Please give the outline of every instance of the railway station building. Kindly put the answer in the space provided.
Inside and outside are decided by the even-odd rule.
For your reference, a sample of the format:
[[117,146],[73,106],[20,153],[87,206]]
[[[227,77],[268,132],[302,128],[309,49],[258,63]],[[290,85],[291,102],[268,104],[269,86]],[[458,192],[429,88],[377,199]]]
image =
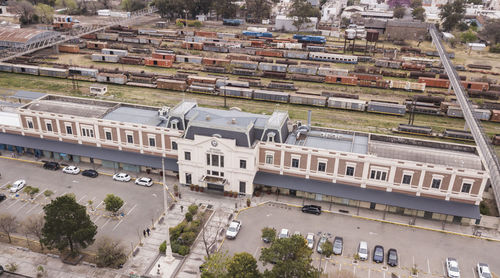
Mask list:
[[163,161],[168,174],[177,176],[181,185],[197,185],[207,191],[219,193],[230,191],[250,196],[256,192],[277,192],[302,198],[338,203],[355,208],[365,208],[452,222],[470,223],[480,218],[479,207],[489,176],[474,146],[318,127],[291,120],[287,111],[275,111],[266,115],[248,113],[236,108],[225,110],[200,107],[193,101],[184,101],[173,107],[153,107],[107,101],[52,95],[34,95],[31,99],[16,103],[0,102],[0,150],[33,155],[41,159],[57,161],[67,164],[86,162],[120,171],[157,173],[161,171]]

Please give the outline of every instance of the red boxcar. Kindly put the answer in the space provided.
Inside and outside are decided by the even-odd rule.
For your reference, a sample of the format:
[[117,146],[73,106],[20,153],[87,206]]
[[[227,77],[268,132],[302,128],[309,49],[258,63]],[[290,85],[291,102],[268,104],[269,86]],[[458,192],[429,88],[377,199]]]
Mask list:
[[185,40],[182,44],[182,48],[185,49],[199,50],[203,50],[203,43],[193,42],[185,42]]
[[461,82],[465,89],[472,90],[488,91],[489,89],[489,84],[485,82],[477,82],[467,81],[463,81]]
[[425,83],[427,88],[428,87],[445,88],[449,88],[450,84],[450,81],[445,79],[431,78],[423,77],[419,77],[418,82],[421,83]]
[[203,65],[214,66],[225,66],[230,64],[230,60],[226,59],[208,58],[204,58],[202,59],[202,63]]
[[283,57],[283,53],[282,51],[272,50],[258,50],[257,52],[256,50],[256,55],[262,56],[273,57]]
[[172,60],[168,60],[152,58],[145,58],[144,61],[144,65],[149,66],[168,67],[168,68],[172,67],[173,63],[173,61]]
[[325,78],[325,82],[328,83],[340,84],[349,85],[357,85],[358,81],[358,78],[353,76],[343,76],[331,75],[327,75]]

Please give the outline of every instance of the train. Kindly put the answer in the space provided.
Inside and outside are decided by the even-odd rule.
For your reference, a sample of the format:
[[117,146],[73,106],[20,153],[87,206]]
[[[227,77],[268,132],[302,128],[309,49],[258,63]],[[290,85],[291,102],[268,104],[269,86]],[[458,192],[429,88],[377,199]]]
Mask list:
[[299,43],[306,43],[321,44],[325,44],[326,42],[326,38],[323,36],[319,36],[303,35],[295,34],[293,37],[293,39],[298,40]]
[[238,26],[242,24],[242,21],[238,19],[223,19],[223,25],[232,26]]
[[246,31],[242,31],[242,35],[246,37],[261,38],[272,38],[273,36],[273,34],[269,32],[264,32]]

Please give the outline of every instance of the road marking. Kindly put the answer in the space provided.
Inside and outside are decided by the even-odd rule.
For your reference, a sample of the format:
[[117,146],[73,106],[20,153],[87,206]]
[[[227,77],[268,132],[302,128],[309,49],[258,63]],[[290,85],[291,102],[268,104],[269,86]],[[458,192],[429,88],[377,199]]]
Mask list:
[[25,202],[20,208],[17,209],[20,210],[28,204],[29,204],[29,200],[28,200],[26,201]]
[[260,248],[261,247],[257,247],[253,254],[253,257],[256,257],[257,254]]
[[372,277],[371,276],[371,270],[372,269],[368,268],[368,278]]
[[10,184],[10,181],[8,181],[8,182],[1,186],[0,189],[4,188],[5,187]]
[[339,272],[341,272],[342,268],[342,264],[339,264]]
[[85,195],[82,197],[77,201],[78,203],[88,195]]
[[100,219],[101,215],[99,215],[93,222],[95,223]]
[[323,272],[326,273],[328,262],[328,260],[326,260]]
[[101,229],[107,224],[108,224],[111,219],[112,218],[108,218],[108,220],[100,227]]
[[38,205],[36,202],[35,205],[27,211],[26,212],[27,215],[32,209],[33,211],[33,209],[38,207]]
[[97,210],[97,209],[103,202],[102,200],[96,207],[95,209]]
[[7,209],[8,209],[14,205],[21,200],[19,199],[16,200],[16,201],[6,208]]
[[413,264],[412,262],[412,267],[416,266],[415,265],[415,260],[414,256],[412,256]]
[[430,263],[428,257],[427,260],[428,273],[431,274]]
[[442,264],[443,270],[443,272],[446,278],[447,275],[447,272],[445,268],[445,264]]
[[[474,268],[475,267],[472,267],[473,277],[476,278],[476,272]],[[478,275],[479,275],[479,274],[478,273]]]
[[353,276],[357,275],[356,274],[356,266],[353,266]]
[[124,219],[122,218],[114,227],[112,230],[113,231],[121,224]]
[[136,203],[127,213],[126,215],[128,215],[134,210],[137,205]]

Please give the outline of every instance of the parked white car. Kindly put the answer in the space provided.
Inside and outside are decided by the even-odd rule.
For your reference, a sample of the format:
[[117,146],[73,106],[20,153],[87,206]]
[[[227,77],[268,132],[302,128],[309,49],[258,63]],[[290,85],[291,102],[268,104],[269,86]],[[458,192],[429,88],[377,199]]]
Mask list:
[[135,184],[143,186],[150,187],[153,185],[153,180],[151,178],[145,177],[141,177],[136,179],[135,180]]
[[368,258],[368,246],[366,241],[362,241],[359,243],[358,250],[358,256],[360,260],[367,260]]
[[279,239],[286,238],[290,237],[289,230],[287,229],[282,229],[278,237]]
[[63,168],[63,171],[64,173],[76,175],[80,173],[80,168],[76,166],[67,166]]
[[307,244],[308,248],[313,249],[314,245],[314,240],[315,236],[314,233],[308,233],[306,238],[307,242]]
[[482,263],[478,263],[477,266],[477,271],[479,275],[480,278],[492,278],[492,275],[490,270],[488,264]]
[[126,182],[130,181],[131,179],[130,175],[129,175],[126,173],[117,173],[113,175],[113,180],[119,181]]
[[235,239],[241,227],[241,221],[237,220],[233,220],[230,224],[226,232],[226,237],[229,239]]
[[446,264],[447,276],[450,278],[460,278],[460,273],[457,260],[453,258],[448,257],[446,260]]
[[26,185],[26,181],[22,179],[16,181],[11,185],[10,190],[11,193],[15,193],[19,191]]

